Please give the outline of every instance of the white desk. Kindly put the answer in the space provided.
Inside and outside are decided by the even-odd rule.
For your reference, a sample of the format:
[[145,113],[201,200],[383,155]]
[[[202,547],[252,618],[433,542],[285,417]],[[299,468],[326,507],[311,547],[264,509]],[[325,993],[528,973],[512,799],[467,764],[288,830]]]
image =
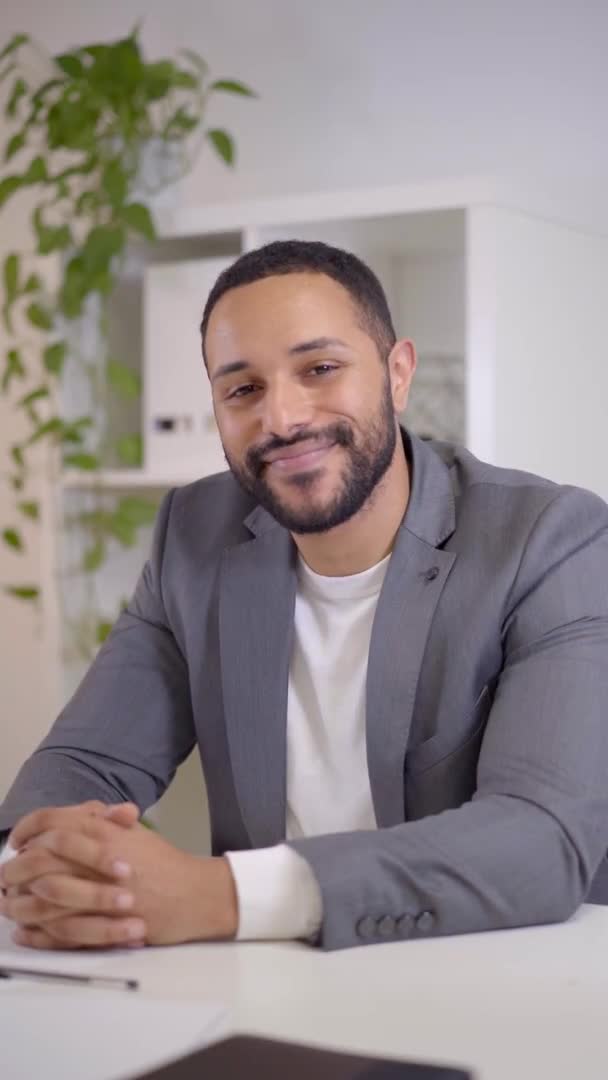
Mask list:
[[[568,924],[487,934],[365,947],[326,954],[298,944],[199,945],[116,954],[45,954],[46,965],[139,977],[142,985],[139,995],[83,989],[78,992],[21,982],[0,984],[0,1075],[3,1080],[21,1080],[38,1075],[48,1080],[112,1080],[125,1072],[115,1067],[121,1053],[104,1058],[104,1047],[121,1038],[116,1012],[123,1014],[131,1045],[149,1046],[147,1065],[201,1042],[205,1003],[220,1003],[227,1007],[228,1022],[214,1021],[216,1031],[241,1031],[390,1056],[458,1064],[473,1068],[477,1080],[598,1080],[608,1079],[608,908],[585,906]],[[45,955],[16,949],[11,960],[24,964],[38,962]],[[8,962],[6,925],[0,919],[0,961]],[[37,1038],[36,1030],[44,1016],[44,1039]]]

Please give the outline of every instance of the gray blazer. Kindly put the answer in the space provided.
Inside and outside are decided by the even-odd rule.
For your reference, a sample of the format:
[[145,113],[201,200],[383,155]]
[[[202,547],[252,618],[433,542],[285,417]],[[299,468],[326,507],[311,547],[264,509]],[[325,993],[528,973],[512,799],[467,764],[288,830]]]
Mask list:
[[[422,935],[443,935],[563,920],[586,898],[608,903],[608,509],[598,496],[522,473],[490,467],[459,447],[423,441],[403,433],[412,472],[411,499],[394,547],[373,625],[367,677],[367,755],[378,830],[303,838],[290,844],[308,860],[320,884],[325,908],[320,944],[328,949]],[[38,806],[131,798],[144,810],[160,797],[183,758],[198,744],[208,789],[214,853],[276,844],[286,837],[286,710],[296,582],[294,545],[289,533],[244,495],[229,472],[169,492],[159,513],[152,550],[134,595],[82,683],[43,743],[23,767],[0,810],[0,830]]]

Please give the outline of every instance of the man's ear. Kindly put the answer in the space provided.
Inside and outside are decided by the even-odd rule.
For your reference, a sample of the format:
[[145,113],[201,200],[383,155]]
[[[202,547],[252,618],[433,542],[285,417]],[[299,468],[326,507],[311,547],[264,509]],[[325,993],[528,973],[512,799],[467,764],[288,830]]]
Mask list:
[[393,347],[387,360],[391,387],[391,392],[395,413],[401,413],[406,409],[410,388],[417,364],[417,357],[414,343],[408,339],[400,339]]

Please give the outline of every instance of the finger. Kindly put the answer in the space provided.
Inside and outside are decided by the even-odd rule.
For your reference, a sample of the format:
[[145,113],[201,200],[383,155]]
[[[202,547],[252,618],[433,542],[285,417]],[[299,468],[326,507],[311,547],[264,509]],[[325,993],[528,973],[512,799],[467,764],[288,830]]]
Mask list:
[[[86,948],[86,946],[69,943],[53,938],[44,928],[34,927],[19,927],[12,936],[12,940],[17,944],[23,947],[44,950],[60,950]],[[132,948],[140,948],[144,946],[144,939],[123,942],[123,947]]]
[[19,850],[30,839],[40,833],[59,826],[72,819],[82,815],[103,814],[107,805],[98,800],[91,801],[67,807],[47,807],[33,812],[20,820],[9,835],[8,842],[15,850]]
[[33,882],[30,887],[30,893],[53,905],[85,912],[104,913],[114,914],[127,911],[134,906],[134,894],[115,886],[99,884],[69,875],[48,875]]
[[62,944],[51,937],[46,930],[36,927],[20,927],[12,934],[12,939],[15,944],[30,948],[59,950],[64,949],[68,946]]
[[139,819],[139,809],[135,803],[124,803],[122,804],[106,806],[104,813],[101,816],[112,821],[113,823],[118,824],[124,827],[130,827],[137,823]]
[[73,869],[73,865],[59,858],[45,848],[38,846],[32,846],[25,851],[8,862],[0,870],[0,882],[6,890],[16,886],[23,886],[37,878],[49,873],[65,872]]
[[47,923],[44,929],[56,941],[60,941],[71,947],[86,946],[107,947],[144,941],[146,932],[143,920],[138,918],[120,919],[95,915],[70,915]]
[[[131,871],[129,864],[117,857],[108,846],[107,838],[98,826],[94,831],[90,829],[92,836],[80,832],[57,829],[39,835],[35,842],[37,847],[47,850],[61,859],[104,877],[124,879],[130,875]],[[108,824],[108,830],[114,827]],[[20,857],[25,858],[28,852]]]
[[65,908],[51,904],[42,899],[30,894],[8,897],[0,901],[0,913],[13,922],[27,926],[34,924],[38,926],[46,923],[52,919],[60,918],[65,915]]

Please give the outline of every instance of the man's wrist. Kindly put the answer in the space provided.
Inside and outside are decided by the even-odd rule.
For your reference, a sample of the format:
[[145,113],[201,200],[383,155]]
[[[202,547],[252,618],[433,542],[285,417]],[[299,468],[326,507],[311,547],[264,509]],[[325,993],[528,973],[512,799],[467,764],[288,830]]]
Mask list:
[[229,862],[225,857],[202,857],[193,856],[193,890],[189,907],[195,922],[188,940],[227,940],[235,938],[238,930],[238,904],[236,888]]

